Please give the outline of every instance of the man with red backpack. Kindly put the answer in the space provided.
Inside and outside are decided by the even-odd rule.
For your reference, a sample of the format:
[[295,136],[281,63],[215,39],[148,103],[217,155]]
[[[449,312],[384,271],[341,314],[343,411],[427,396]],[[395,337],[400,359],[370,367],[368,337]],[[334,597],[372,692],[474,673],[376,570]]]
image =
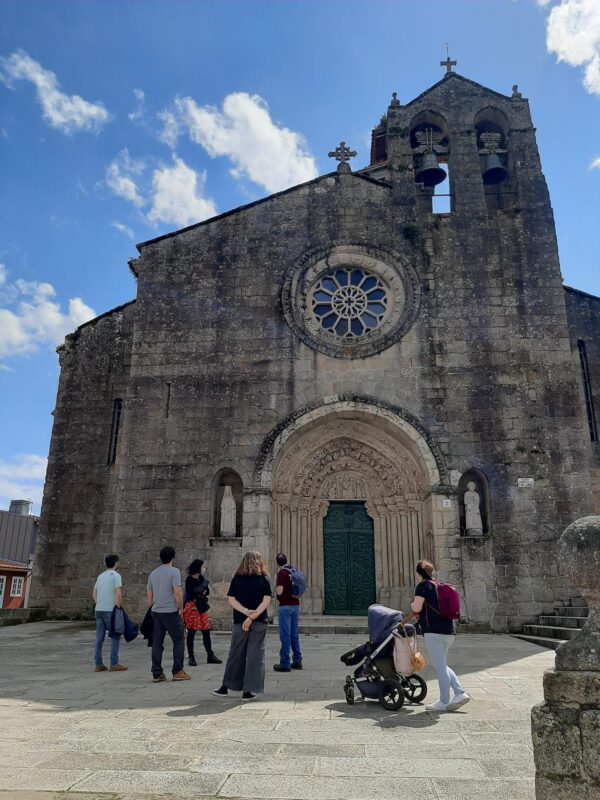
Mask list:
[[[463,689],[457,676],[447,664],[448,652],[455,639],[455,622],[460,616],[459,594],[453,585],[440,583],[433,580],[434,565],[427,561],[419,561],[415,569],[421,581],[416,586],[415,597],[411,605],[411,614],[404,616],[404,622],[415,616],[419,616],[419,624],[424,637],[430,661],[437,674],[441,696],[438,701],[427,706],[428,710],[440,713],[456,710],[470,701],[470,697]],[[455,694],[451,700],[450,696],[450,688]]]

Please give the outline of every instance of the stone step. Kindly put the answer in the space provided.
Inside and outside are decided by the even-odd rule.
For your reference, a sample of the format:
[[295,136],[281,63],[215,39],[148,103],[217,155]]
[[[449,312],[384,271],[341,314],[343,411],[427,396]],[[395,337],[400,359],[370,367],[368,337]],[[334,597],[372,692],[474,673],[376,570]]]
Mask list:
[[[325,615],[321,616],[313,615],[304,615],[300,614],[299,631],[302,634],[324,634],[331,633],[354,634],[368,636],[367,616],[333,616]],[[273,620],[274,626],[277,626],[277,615],[275,615]]]
[[545,626],[581,629],[587,621],[587,617],[583,616],[579,617],[577,616],[549,615],[543,615],[538,618],[538,623]]
[[352,626],[346,625],[337,627],[328,625],[306,625],[300,622],[299,629],[299,633],[304,635],[329,634],[343,634],[356,635],[364,638],[366,642],[368,635],[367,626]]
[[554,613],[563,616],[588,617],[588,606],[562,606],[556,605]]
[[581,597],[577,597],[573,598],[570,598],[566,603],[567,606],[586,606],[586,604],[585,600]]
[[512,637],[549,649],[555,650],[567,640],[558,639],[540,636],[520,634],[511,634]]
[[579,629],[574,628],[562,627],[551,625],[528,624],[523,626],[523,634],[529,636],[535,636],[545,638],[550,638],[564,640],[570,639],[579,634]]

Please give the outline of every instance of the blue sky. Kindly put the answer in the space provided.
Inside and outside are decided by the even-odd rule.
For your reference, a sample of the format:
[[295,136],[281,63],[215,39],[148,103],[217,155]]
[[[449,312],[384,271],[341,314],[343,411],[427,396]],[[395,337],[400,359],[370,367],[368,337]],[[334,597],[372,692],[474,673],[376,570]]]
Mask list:
[[342,139],[358,150],[354,168],[368,164],[368,133],[385,111],[393,90],[405,103],[441,78],[446,40],[460,74],[508,95],[514,82],[529,100],[556,218],[563,275],[567,284],[600,295],[600,4],[595,0],[433,0],[426,3],[337,0],[210,2],[88,0],[84,2],[2,0],[0,14],[0,509],[15,495],[40,499],[58,376],[56,345],[78,324],[136,296],[127,265],[137,243],[334,169],[326,154]]

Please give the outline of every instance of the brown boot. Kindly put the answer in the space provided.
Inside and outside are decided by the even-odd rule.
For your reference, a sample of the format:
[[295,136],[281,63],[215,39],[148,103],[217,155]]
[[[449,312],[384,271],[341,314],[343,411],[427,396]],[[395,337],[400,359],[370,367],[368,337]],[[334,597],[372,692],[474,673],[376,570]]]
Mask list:
[[162,672],[159,676],[153,677],[153,682],[157,683],[162,682],[167,680],[166,675]]
[[115,665],[111,665],[109,668],[109,671],[125,671],[129,668],[128,667],[119,663]]
[[182,670],[174,674],[172,680],[175,681],[183,681],[191,679],[191,676],[186,673],[186,672]]
[[95,672],[102,672],[107,670],[107,668],[104,664],[95,667]]

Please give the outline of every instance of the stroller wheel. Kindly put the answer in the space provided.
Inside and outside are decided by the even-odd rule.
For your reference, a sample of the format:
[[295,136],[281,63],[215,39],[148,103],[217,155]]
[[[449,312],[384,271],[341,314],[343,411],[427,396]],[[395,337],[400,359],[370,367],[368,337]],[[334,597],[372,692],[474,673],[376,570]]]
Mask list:
[[355,696],[354,685],[349,675],[346,680],[346,684],[344,686],[344,690],[346,701],[349,705],[353,705],[355,701]]
[[403,705],[404,699],[404,690],[399,682],[391,679],[386,679],[381,684],[379,688],[379,703],[387,710],[396,711]]
[[426,697],[428,688],[426,682],[420,675],[412,674],[404,679],[404,693],[408,701],[412,703],[421,703]]

